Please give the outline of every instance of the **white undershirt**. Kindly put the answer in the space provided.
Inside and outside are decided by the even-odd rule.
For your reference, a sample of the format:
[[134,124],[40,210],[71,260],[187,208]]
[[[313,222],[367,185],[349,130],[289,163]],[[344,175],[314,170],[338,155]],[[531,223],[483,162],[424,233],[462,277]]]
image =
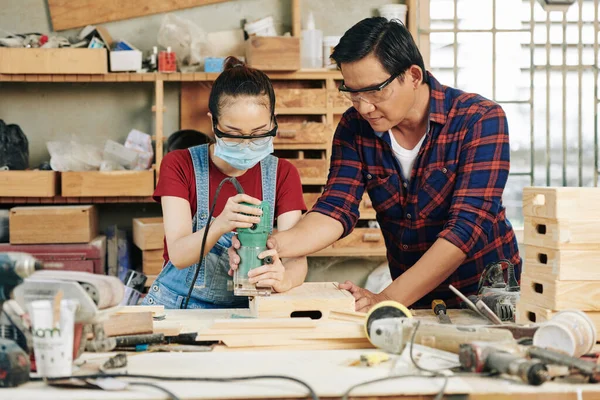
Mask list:
[[396,140],[390,129],[389,134],[393,152],[396,158],[401,166],[404,177],[407,181],[410,181],[413,165],[426,136],[426,133],[423,136],[413,149],[406,149],[399,144]]

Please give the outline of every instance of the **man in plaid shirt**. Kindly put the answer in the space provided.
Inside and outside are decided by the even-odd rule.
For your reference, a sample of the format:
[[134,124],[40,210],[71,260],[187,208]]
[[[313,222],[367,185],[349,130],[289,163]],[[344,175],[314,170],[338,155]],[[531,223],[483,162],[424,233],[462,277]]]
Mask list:
[[[382,18],[366,18],[347,31],[332,54],[344,78],[340,90],[352,101],[353,107],[345,112],[335,132],[329,177],[324,192],[312,210],[292,229],[274,234],[269,244],[283,257],[294,257],[313,253],[326,247],[352,231],[359,218],[359,205],[365,189],[372,201],[385,241],[389,266],[393,282],[378,295],[349,282],[339,285],[354,294],[357,311],[366,311],[376,303],[391,299],[406,305],[429,307],[433,299],[444,299],[449,306],[457,306],[458,300],[447,287],[450,283],[467,295],[476,293],[480,277],[486,265],[506,258],[513,263],[518,278],[521,264],[514,231],[505,214],[501,199],[509,173],[510,155],[507,118],[499,105],[480,96],[442,85],[425,69],[422,57],[408,30],[400,23]],[[234,269],[239,259],[232,248],[230,258]]]

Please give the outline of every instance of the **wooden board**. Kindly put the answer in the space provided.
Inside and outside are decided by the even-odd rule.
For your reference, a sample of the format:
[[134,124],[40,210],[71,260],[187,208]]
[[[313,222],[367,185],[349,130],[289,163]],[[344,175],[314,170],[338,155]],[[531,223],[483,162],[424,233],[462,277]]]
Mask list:
[[164,232],[163,217],[154,217],[152,218],[137,218],[133,219],[133,240],[135,245],[142,250],[150,250],[163,249],[164,245]]
[[53,49],[31,48],[0,48],[0,73],[7,74],[107,74],[107,49],[90,49],[68,48]]
[[521,278],[521,301],[551,310],[563,310],[571,308],[575,308],[584,311],[600,311],[600,282],[592,281],[558,281],[546,279],[538,276],[533,277],[525,273]]
[[[337,283],[329,282],[315,282],[313,283],[306,283],[285,293],[278,293],[265,297],[254,297],[250,298],[250,310],[253,315],[262,318],[288,318],[294,315],[293,312],[316,312],[321,314],[322,318],[327,318],[331,309],[336,310],[354,312],[354,297],[347,291],[339,289]],[[299,316],[307,316],[303,314]]]
[[62,195],[65,197],[86,197],[103,196],[107,197],[124,196],[152,196],[154,189],[154,170],[148,170],[146,171],[109,171],[105,172],[97,171],[75,172],[63,172],[61,176],[62,180]]
[[163,266],[164,262],[163,253],[163,249],[156,250],[146,250],[142,252],[143,269],[143,273],[148,276],[157,275],[162,271]]
[[153,306],[123,306],[118,309],[114,314],[127,314],[145,312],[152,312],[153,317],[163,315],[165,314],[165,310],[163,305],[157,305]]
[[574,220],[558,220],[535,217],[524,217],[524,244],[553,249],[594,250],[600,250],[600,237],[599,220],[590,219]]
[[252,36],[246,42],[246,59],[249,66],[264,71],[295,71],[301,69],[300,52],[300,37],[264,37]]
[[594,187],[527,187],[523,189],[523,216],[548,218],[553,219],[571,219],[580,220],[595,219],[600,220],[600,188]]
[[[516,312],[516,324],[525,324],[542,323],[551,319],[558,311],[550,310],[521,300],[517,305]],[[600,311],[587,311],[586,314],[592,321],[596,327],[597,330],[600,331]]]
[[575,280],[589,281],[600,280],[600,268],[598,268],[597,263],[600,258],[600,250],[558,250],[534,246],[526,246],[524,268],[527,275],[537,277],[542,277],[546,279],[566,281]]
[[275,88],[276,102],[276,112],[278,113],[285,114],[287,108],[321,108],[325,109],[327,105],[327,89],[288,88]]
[[143,312],[119,314],[112,315],[108,320],[104,322],[104,329],[106,336],[115,336],[139,334],[147,334],[153,332],[153,321],[152,312],[148,311],[149,312]]
[[59,243],[88,243],[98,236],[98,214],[95,206],[88,205],[84,206],[50,206],[28,207],[15,207],[10,210],[9,221],[10,244],[36,244]]
[[307,185],[322,185],[326,183],[329,170],[329,164],[328,160],[322,159],[288,159],[288,161],[294,165],[299,172],[302,184]]
[[52,197],[58,194],[59,173],[54,171],[44,171],[33,170],[29,171],[0,171],[0,197]]
[[142,16],[168,12],[176,10],[223,2],[228,0],[174,0],[169,1],[159,0],[145,0],[143,5],[137,2],[110,0],[99,1],[91,0],[48,0],[48,5],[52,22],[53,29],[57,31],[80,27],[88,25],[134,18]]

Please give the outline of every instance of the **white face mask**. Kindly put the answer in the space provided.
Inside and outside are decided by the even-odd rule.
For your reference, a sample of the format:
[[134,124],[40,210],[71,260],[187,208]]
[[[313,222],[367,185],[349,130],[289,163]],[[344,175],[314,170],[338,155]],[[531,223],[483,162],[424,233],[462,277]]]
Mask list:
[[261,161],[274,151],[273,140],[271,137],[266,143],[259,145],[251,144],[247,142],[237,146],[226,146],[220,138],[216,138],[215,151],[215,155],[229,164],[234,168],[240,170],[246,170],[251,168]]

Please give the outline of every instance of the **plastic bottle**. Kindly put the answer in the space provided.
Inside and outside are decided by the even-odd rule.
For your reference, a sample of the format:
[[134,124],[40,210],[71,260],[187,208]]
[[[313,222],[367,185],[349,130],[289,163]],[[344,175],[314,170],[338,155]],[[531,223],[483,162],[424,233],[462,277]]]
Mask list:
[[310,11],[305,27],[302,33],[301,64],[303,68],[322,68],[323,64],[323,36],[322,31],[315,28],[315,23],[313,14]]

